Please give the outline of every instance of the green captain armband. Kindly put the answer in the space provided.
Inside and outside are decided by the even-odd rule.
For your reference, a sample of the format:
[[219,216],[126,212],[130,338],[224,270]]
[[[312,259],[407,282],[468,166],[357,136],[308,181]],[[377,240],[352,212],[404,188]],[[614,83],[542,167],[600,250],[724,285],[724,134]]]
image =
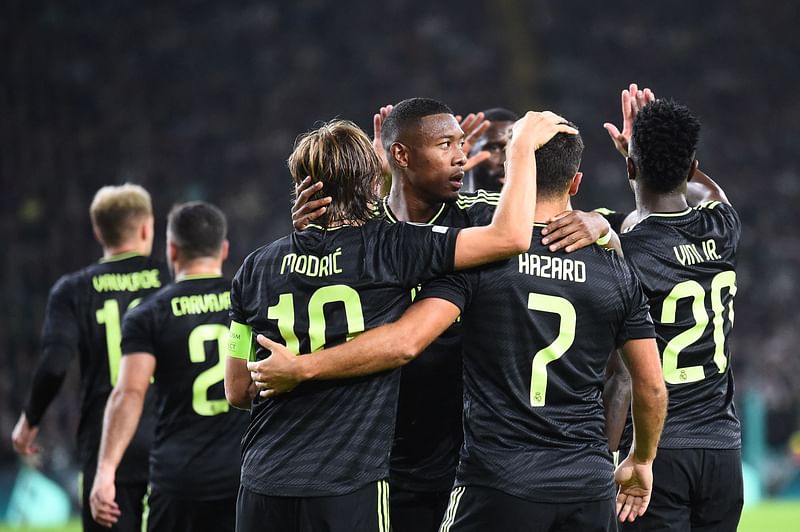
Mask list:
[[227,351],[227,356],[245,360],[254,360],[255,346],[253,342],[252,329],[249,325],[247,325],[232,321],[230,327]]

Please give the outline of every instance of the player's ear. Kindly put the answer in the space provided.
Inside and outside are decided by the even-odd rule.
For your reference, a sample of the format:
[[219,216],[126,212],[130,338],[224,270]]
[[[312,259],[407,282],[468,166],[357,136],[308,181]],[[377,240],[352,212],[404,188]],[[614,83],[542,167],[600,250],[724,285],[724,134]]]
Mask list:
[[174,263],[178,258],[178,248],[174,241],[168,238],[167,245],[167,257],[170,263]]
[[687,177],[687,182],[691,180],[695,174],[699,166],[699,161],[696,159],[694,159],[690,167]]
[[389,151],[389,155],[396,165],[402,168],[408,167],[409,151],[407,147],[401,143],[395,142],[390,146]]
[[222,261],[224,261],[228,258],[229,250],[229,241],[225,238],[222,243],[221,253],[221,257]]
[[576,195],[580,186],[582,179],[582,172],[577,172],[573,177],[568,190],[568,195],[572,196]]
[[627,169],[627,173],[630,181],[631,179],[632,181],[636,179],[636,169],[634,164],[631,158],[629,157],[627,158],[626,159]]

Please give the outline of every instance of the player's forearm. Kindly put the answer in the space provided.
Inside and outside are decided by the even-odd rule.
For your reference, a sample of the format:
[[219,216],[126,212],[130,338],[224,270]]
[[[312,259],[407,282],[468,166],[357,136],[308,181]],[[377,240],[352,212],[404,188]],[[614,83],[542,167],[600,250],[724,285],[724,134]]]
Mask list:
[[618,450],[620,441],[630,409],[631,397],[631,387],[630,375],[621,360],[619,354],[615,351],[610,358],[606,374],[606,380],[603,392],[603,400],[605,415],[605,430],[610,450],[614,451]]
[[254,398],[257,392],[255,385],[246,366],[247,360],[228,356],[226,358],[224,378],[224,389],[227,402],[236,408],[244,410],[250,410]]
[[29,424],[33,427],[38,426],[42,417],[52,401],[58,393],[65,379],[71,360],[71,351],[65,348],[55,347],[48,347],[43,350],[42,355],[34,375],[30,394],[24,411]]
[[667,399],[667,392],[663,380],[656,382],[638,382],[636,378],[632,382],[632,408],[634,432],[634,439],[632,453],[635,459],[641,463],[649,463],[655,458],[658,444],[666,415]]
[[115,471],[121,460],[123,455],[135,433],[142,413],[144,401],[144,394],[140,390],[122,389],[118,387],[112,391],[106,406],[103,423],[103,428],[98,459],[98,471],[103,470],[111,472]]
[[698,168],[693,174],[691,179],[688,183],[687,190],[687,202],[691,207],[707,201],[720,201],[727,204],[730,204],[722,188],[706,174]]

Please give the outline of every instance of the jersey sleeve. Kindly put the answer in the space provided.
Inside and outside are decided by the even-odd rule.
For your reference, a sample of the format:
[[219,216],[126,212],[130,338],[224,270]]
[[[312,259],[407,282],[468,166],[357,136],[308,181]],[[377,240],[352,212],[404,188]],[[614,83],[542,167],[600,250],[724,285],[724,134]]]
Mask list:
[[460,229],[434,225],[406,223],[399,223],[390,226],[380,243],[383,247],[382,256],[389,258],[398,278],[410,286],[414,286],[437,275],[452,272],[454,268],[455,251],[457,235]]
[[123,356],[127,354],[136,353],[147,353],[155,355],[156,351],[155,345],[155,340],[157,333],[155,329],[156,325],[159,321],[155,315],[155,309],[154,305],[145,304],[132,309],[125,314],[122,324],[122,340],[121,344]]
[[459,308],[462,313],[468,307],[474,292],[474,287],[477,283],[477,270],[470,270],[468,271],[455,273],[435,278],[425,284],[422,290],[417,296],[417,300],[429,298],[434,298],[443,299],[450,302]]
[[734,257],[736,255],[741,235],[741,222],[738,213],[731,205],[718,201],[712,201],[701,204],[701,208],[705,210],[720,223],[724,231],[722,231],[727,237],[729,249],[733,250]]
[[500,198],[500,194],[483,190],[479,190],[472,194],[463,194],[459,196],[456,205],[459,209],[463,209],[468,221],[469,226],[485,226],[490,224]]
[[72,360],[79,347],[80,335],[74,291],[74,285],[68,277],[62,277],[52,288],[48,299],[41,339],[41,356],[34,374],[31,390],[25,409],[25,414],[31,426],[37,426],[49,405],[59,390],[65,378]]
[[243,306],[242,295],[243,285],[248,275],[250,258],[248,257],[242,265],[232,281],[230,293],[231,303],[229,314],[231,320],[226,351],[228,357],[250,360],[255,360],[255,343],[253,339],[252,328],[249,324]]
[[626,271],[625,280],[625,305],[626,311],[625,320],[617,335],[616,342],[617,347],[619,347],[629,340],[638,339],[655,338],[655,331],[653,322],[649,312],[650,310],[647,300],[639,280],[627,266],[623,265]]

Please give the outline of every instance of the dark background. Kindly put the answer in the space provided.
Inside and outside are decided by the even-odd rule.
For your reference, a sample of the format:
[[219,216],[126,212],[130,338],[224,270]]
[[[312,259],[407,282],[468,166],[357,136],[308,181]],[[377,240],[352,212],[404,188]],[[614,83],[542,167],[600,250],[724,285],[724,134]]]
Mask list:
[[[733,351],[740,406],[746,391],[756,392],[766,406],[767,438],[775,453],[786,452],[787,438],[798,429],[800,320],[796,308],[800,243],[797,230],[800,183],[798,179],[800,42],[795,2],[708,0],[701,2],[494,1],[262,2],[247,0],[216,2],[67,1],[5,0],[0,18],[0,221],[3,243],[0,306],[0,469],[16,464],[9,436],[28,392],[48,289],[59,276],[97,259],[101,252],[92,237],[87,208],[97,187],[131,181],[144,185],[153,195],[157,217],[156,254],[163,255],[164,216],[173,202],[204,198],[221,206],[229,217],[232,251],[226,270],[232,274],[247,252],[288,232],[291,182],[285,164],[295,137],[319,121],[337,117],[353,119],[371,134],[371,117],[379,106],[413,96],[435,97],[463,114],[499,105],[516,110],[551,109],[579,124],[585,141],[584,182],[575,207],[629,210],[634,206],[621,161],[601,125],[605,120],[620,124],[619,91],[633,80],[691,106],[704,123],[698,155],[702,167],[722,185],[743,219]],[[45,464],[69,464],[78,409],[74,374],[44,419]]]

